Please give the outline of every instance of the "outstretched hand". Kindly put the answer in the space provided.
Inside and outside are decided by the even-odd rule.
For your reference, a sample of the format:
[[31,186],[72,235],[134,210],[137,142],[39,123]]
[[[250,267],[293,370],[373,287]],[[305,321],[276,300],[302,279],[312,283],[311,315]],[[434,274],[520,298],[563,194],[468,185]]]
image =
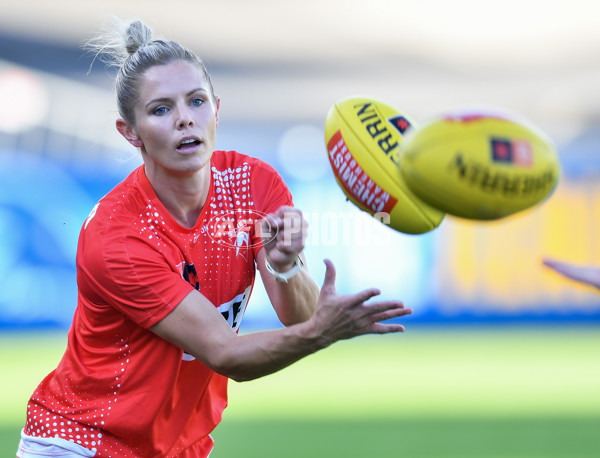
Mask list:
[[400,324],[386,323],[381,322],[389,319],[411,314],[413,309],[406,308],[401,301],[393,300],[365,303],[370,299],[380,294],[379,290],[374,288],[364,290],[354,294],[346,295],[339,295],[335,288],[336,270],[331,260],[325,260],[326,270],[324,281],[320,294],[316,310],[311,320],[317,331],[329,344],[338,340],[347,339],[361,335],[370,334],[380,334],[404,331],[404,326]]
[[541,261],[547,267],[566,277],[585,284],[600,288],[600,267],[579,266],[574,264],[568,263],[546,258]]

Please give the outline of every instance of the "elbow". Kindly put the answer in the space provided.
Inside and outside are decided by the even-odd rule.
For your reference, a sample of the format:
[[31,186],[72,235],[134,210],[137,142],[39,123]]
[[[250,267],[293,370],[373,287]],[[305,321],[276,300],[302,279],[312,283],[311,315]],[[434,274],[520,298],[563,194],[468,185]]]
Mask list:
[[314,313],[314,309],[307,309],[302,310],[298,310],[293,314],[285,314],[283,313],[277,315],[281,323],[286,327],[287,327],[308,321]]
[[238,367],[224,366],[215,366],[210,368],[215,372],[232,380],[239,383],[253,380],[259,378],[256,376],[251,374],[250,372]]
[[251,377],[247,375],[241,374],[231,374],[233,375],[227,377],[238,383],[240,383],[254,380],[257,377]]
[[221,352],[216,352],[211,359],[205,362],[206,366],[213,371],[236,382],[243,382],[252,380],[258,378],[253,372],[250,367],[245,367],[245,364],[240,362],[235,356],[229,357],[226,351]]
[[279,319],[283,326],[288,327],[301,323],[308,320],[311,317],[280,317]]
[[316,307],[316,300],[315,304],[309,303],[294,308],[290,308],[280,305],[274,307],[279,321],[286,327],[294,325],[308,321],[314,314]]

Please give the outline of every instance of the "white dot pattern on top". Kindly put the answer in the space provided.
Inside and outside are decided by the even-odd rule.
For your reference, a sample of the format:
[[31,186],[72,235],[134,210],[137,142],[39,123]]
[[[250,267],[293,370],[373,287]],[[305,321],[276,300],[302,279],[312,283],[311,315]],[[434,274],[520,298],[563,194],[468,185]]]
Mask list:
[[167,246],[160,235],[165,230],[165,223],[164,219],[160,214],[157,208],[150,203],[149,203],[146,208],[145,212],[140,213],[138,222],[140,234],[148,239],[148,241],[154,244],[159,252],[160,251]]
[[250,176],[251,166],[245,163],[243,165],[234,169],[230,168],[221,172],[213,166],[211,170],[213,174],[213,184],[215,187],[215,192],[212,197],[210,205],[212,209],[224,211],[228,209],[249,207],[255,204],[251,201],[250,190]]
[[[197,254],[202,258],[202,268],[207,276],[217,278],[224,269],[228,271],[232,260],[231,253],[225,252],[232,249],[236,256],[248,257],[247,250],[250,246],[250,240],[253,222],[252,215],[254,204],[250,190],[250,182],[251,166],[245,162],[239,167],[220,170],[213,166],[211,169],[213,190],[201,226],[196,230],[203,234],[203,251]],[[254,274],[252,262],[250,263],[245,276],[231,277],[229,281],[235,283],[246,284],[249,276]],[[205,284],[206,292],[210,297],[212,288],[219,287],[217,282]],[[198,238],[197,233],[192,243]]]
[[[45,408],[38,409],[36,401],[39,401],[36,390],[29,401],[27,417],[31,419],[27,424],[25,432],[28,436],[39,437],[53,437],[70,441],[94,451],[96,451],[102,440],[103,435],[101,431],[111,413],[113,405],[117,402],[122,377],[129,362],[130,348],[124,339],[120,339],[118,347],[119,351],[115,356],[119,362],[115,366],[112,383],[108,388],[107,396],[101,397],[107,401],[100,401],[100,408],[97,407],[88,413],[80,408],[75,422],[61,415],[69,413],[63,410],[60,403],[48,399],[44,400],[49,403],[50,411]],[[61,391],[60,399],[71,399],[71,403],[78,399],[88,402],[93,399],[82,389],[77,392],[69,393],[60,385],[54,383],[54,388]],[[72,384],[71,390],[77,389]],[[70,415],[75,417],[71,410]]]

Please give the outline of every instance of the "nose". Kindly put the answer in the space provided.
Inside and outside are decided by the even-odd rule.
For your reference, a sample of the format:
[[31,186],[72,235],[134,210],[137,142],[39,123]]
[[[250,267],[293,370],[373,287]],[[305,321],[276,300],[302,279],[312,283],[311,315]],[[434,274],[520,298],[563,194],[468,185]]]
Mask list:
[[192,115],[190,111],[187,107],[182,107],[177,110],[178,115],[176,119],[177,119],[177,129],[181,129],[194,126],[194,120]]

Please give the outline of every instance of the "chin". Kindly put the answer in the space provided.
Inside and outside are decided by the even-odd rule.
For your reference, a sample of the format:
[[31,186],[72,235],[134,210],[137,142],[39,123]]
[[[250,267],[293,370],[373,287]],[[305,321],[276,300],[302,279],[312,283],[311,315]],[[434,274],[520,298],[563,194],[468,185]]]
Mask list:
[[206,167],[210,165],[210,161],[212,156],[212,152],[211,154],[207,154],[195,155],[189,158],[189,161],[186,161],[186,164],[181,168],[188,172],[196,172],[200,171]]
[[211,152],[209,153],[204,153],[198,156],[198,161],[201,165],[201,167],[203,167],[210,164],[210,163],[212,156],[213,153]]

